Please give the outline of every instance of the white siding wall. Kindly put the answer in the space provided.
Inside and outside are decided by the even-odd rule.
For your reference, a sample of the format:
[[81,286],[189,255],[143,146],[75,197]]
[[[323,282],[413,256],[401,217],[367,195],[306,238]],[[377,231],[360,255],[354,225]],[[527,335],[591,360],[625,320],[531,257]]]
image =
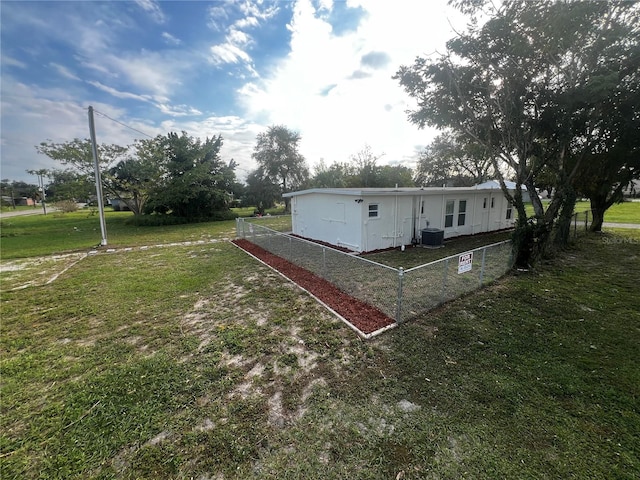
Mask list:
[[[471,193],[432,195],[422,197],[424,204],[424,212],[419,218],[418,231],[427,227],[445,229],[445,238],[499,230],[512,227],[514,223],[515,211],[512,211],[512,219],[505,219],[508,206],[508,202],[500,190],[488,190]],[[453,214],[450,218],[451,225],[447,225],[447,202],[453,202]],[[461,201],[466,201],[464,220],[461,215]]]
[[[475,194],[471,193],[457,194],[444,193],[446,194],[433,194],[422,197],[424,204],[423,212],[420,217],[419,226],[420,230],[427,227],[442,229],[445,231],[445,238],[476,233],[474,230],[476,222],[475,215]],[[449,201],[453,207],[452,213],[447,213],[447,204]]]
[[356,197],[345,195],[328,195],[315,193],[293,197],[292,206],[292,221],[293,233],[303,237],[328,242],[334,245],[341,246],[358,251],[362,251],[361,227],[362,223],[361,214],[362,206],[355,201]]
[[[412,239],[412,218],[413,202],[410,196],[367,196],[363,198],[362,207],[362,225],[363,251],[369,251],[397,247],[410,244]],[[377,205],[378,217],[370,217],[370,209],[372,205]]]
[[[446,238],[498,230],[513,226],[516,213],[513,209],[511,219],[506,218],[508,202],[499,189],[470,192],[453,192],[433,193],[413,196],[377,195],[340,195],[329,193],[310,193],[292,197],[292,219],[293,233],[303,237],[318,240],[360,252],[397,247],[410,244],[414,237],[421,241],[421,230],[427,227],[444,229]],[[447,202],[453,206],[452,213],[447,213]],[[369,215],[375,211],[378,215]]]

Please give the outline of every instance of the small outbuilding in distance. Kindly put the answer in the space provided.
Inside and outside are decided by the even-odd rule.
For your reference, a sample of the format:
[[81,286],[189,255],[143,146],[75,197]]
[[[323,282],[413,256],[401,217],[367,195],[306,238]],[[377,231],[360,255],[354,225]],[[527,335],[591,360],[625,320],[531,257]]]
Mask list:
[[[516,213],[504,195],[498,181],[489,181],[472,187],[376,188],[316,188],[283,194],[291,199],[292,226],[293,234],[312,240],[324,242],[360,253],[418,244],[438,246],[443,239],[513,228]],[[505,184],[511,190],[516,187],[511,181]]]

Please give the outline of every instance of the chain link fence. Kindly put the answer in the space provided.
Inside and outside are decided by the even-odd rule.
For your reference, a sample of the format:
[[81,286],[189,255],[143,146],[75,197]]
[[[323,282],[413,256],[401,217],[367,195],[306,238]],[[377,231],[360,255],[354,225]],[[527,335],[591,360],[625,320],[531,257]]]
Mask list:
[[331,283],[344,292],[364,302],[376,307],[391,318],[396,318],[396,303],[398,283],[398,270],[366,259],[284,233],[265,226],[262,221],[258,221],[239,218],[237,222],[237,236],[253,243],[267,251],[315,274]]
[[399,323],[410,320],[441,304],[478,288],[504,275],[512,266],[512,246],[509,240],[482,247],[406,270],[398,269],[372,261],[354,254],[347,253],[275,230],[251,219],[237,218],[237,237],[248,240],[267,251],[315,274],[331,283],[347,294],[375,307]]
[[573,217],[572,222],[571,232],[574,239],[578,237],[579,235],[587,233],[590,225],[593,220],[590,210],[583,211],[585,212],[574,213]]
[[510,240],[481,247],[409,269],[400,273],[401,285],[400,289],[398,314],[395,318],[397,322],[410,320],[443,303],[461,296],[497,279],[505,274],[513,266],[512,244]]

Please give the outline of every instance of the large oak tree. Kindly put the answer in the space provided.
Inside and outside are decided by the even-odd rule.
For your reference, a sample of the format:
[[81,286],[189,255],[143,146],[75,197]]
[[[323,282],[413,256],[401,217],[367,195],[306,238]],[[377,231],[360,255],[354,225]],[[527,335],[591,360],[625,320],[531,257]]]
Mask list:
[[[608,103],[625,88],[637,89],[639,5],[629,2],[595,2],[506,0],[498,4],[482,0],[462,0],[454,3],[472,16],[483,9],[484,22],[472,22],[467,32],[449,40],[446,53],[429,58],[417,58],[412,66],[401,66],[395,77],[417,102],[417,107],[409,113],[409,120],[421,127],[428,125],[452,132],[457,137],[487,149],[497,173],[507,170],[514,172],[516,183],[515,194],[510,194],[500,176],[505,195],[512,201],[519,214],[515,235],[516,263],[522,266],[532,263],[544,252],[555,228],[560,243],[565,240],[577,193],[578,177],[603,145],[616,143],[605,139],[620,137],[620,130],[609,121]],[[555,194],[546,210],[537,193],[538,179],[544,176],[546,184],[551,181]],[[523,185],[527,188],[535,212],[532,222],[528,218],[522,198]],[[637,119],[637,108],[626,104],[629,108],[627,120]]]
[[139,154],[142,160],[146,162],[143,152],[151,161],[162,165],[162,176],[148,201],[146,210],[161,213],[166,213],[189,220],[206,219],[214,217],[218,212],[229,210],[232,191],[236,182],[234,161],[224,162],[219,155],[223,139],[220,135],[202,140],[188,135],[184,130],[180,135],[173,132],[149,141]]

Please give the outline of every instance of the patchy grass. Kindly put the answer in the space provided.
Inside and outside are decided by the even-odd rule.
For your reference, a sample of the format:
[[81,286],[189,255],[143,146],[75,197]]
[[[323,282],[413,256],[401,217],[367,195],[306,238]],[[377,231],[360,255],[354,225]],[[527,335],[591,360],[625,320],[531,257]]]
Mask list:
[[3,278],[1,356],[3,392],[1,406],[0,475],[3,479],[68,478],[236,478],[240,479],[323,478],[636,478],[640,468],[640,450],[638,446],[640,379],[637,350],[640,339],[640,242],[637,237],[606,233],[585,237],[576,247],[533,271],[501,279],[490,287],[450,303],[371,342],[363,342],[298,289],[227,242],[99,255],[84,258],[48,284],[12,292]]

